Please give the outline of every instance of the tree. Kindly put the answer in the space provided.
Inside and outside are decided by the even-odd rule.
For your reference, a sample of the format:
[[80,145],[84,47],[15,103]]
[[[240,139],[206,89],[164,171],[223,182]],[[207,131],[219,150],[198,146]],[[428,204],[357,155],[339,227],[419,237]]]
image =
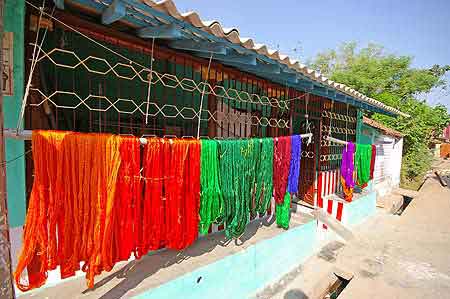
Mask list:
[[386,52],[382,46],[369,43],[367,47],[359,49],[355,41],[342,44],[337,50],[328,50],[319,54],[309,63],[310,67],[320,72],[334,81],[345,84],[375,99],[409,114],[410,118],[400,117],[394,118],[379,114],[371,114],[370,117],[405,134],[404,155],[402,174],[403,183],[407,183],[421,177],[429,168],[431,164],[431,156],[428,146],[434,134],[441,131],[450,121],[450,117],[446,108],[442,105],[430,106],[421,98],[433,89],[446,87],[444,76],[450,69],[449,65],[442,66],[436,65],[428,69],[412,67],[412,57],[394,55]]

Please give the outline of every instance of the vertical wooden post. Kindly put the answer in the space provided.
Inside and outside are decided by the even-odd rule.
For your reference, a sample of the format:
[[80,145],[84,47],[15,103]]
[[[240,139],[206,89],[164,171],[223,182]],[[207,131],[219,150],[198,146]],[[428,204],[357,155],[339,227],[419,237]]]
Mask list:
[[[212,118],[208,121],[208,137],[213,138],[217,136],[217,125],[216,121]],[[217,98],[213,94],[209,94],[208,99],[207,105],[208,109],[211,113],[214,113],[217,109]],[[210,80],[210,82],[211,86],[215,86],[217,83],[216,76],[218,75],[216,74],[215,73],[214,80]],[[217,112],[216,112],[215,116],[217,119]]]
[[[5,150],[4,129],[3,106],[3,81],[0,77],[0,298],[15,298],[12,276],[11,251],[9,231],[6,185],[6,173]],[[3,39],[4,19],[3,21],[4,0],[0,0],[0,75],[3,76]]]

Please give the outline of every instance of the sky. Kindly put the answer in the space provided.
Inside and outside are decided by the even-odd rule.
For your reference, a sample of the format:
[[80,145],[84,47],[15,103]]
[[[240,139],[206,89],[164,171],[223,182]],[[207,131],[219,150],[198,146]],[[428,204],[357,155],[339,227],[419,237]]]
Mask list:
[[[266,44],[304,63],[322,51],[334,48],[347,41],[356,41],[359,45],[364,46],[371,42],[383,45],[388,52],[400,55],[414,56],[413,67],[430,67],[435,64],[450,64],[450,0],[322,0],[318,1],[284,0],[174,0],[180,12],[196,10],[203,20],[217,20],[225,27],[237,27],[242,37],[251,37],[255,42]],[[446,105],[450,112],[450,85],[446,91],[435,91],[422,97],[432,104],[440,103]],[[445,77],[450,82],[450,73]]]

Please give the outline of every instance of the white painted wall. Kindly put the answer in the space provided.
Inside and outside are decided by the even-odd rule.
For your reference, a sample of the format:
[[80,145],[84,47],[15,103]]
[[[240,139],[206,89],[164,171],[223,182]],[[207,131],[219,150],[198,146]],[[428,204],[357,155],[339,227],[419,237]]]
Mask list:
[[437,143],[437,145],[436,143],[433,150],[433,154],[435,158],[440,158],[440,150],[441,144]]
[[392,189],[399,186],[400,182],[400,174],[402,159],[403,139],[397,139],[393,137],[380,134],[375,138],[374,143],[377,147],[377,154],[375,164],[373,185],[375,190],[379,196],[384,196],[392,191]]

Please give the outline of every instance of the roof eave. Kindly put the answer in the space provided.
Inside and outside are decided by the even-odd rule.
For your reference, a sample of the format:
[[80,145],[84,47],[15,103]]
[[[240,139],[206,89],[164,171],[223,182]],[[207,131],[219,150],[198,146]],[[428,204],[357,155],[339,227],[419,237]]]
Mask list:
[[[172,24],[176,27],[170,30],[181,30],[184,38],[189,38],[188,31],[194,40],[199,36],[210,42],[223,45],[228,49],[244,55],[256,55],[256,59],[268,64],[277,65],[284,71],[289,73],[293,72],[305,81],[312,84],[310,89],[295,83],[299,80],[291,80],[294,82],[285,82],[281,75],[268,75],[263,73],[253,72],[238,65],[232,65],[243,71],[252,73],[278,83],[325,97],[331,100],[342,101],[342,97],[338,99],[337,94],[345,94],[343,102],[350,103],[359,108],[392,116],[398,116],[409,117],[409,115],[366,96],[347,86],[329,80],[318,73],[281,54],[277,51],[268,49],[265,45],[257,44],[251,39],[244,39],[239,36],[239,32],[236,28],[226,29],[218,21],[208,22],[202,21],[198,14],[194,12],[183,14],[178,11],[172,0],[167,0],[156,2],[149,0],[105,0],[101,3],[110,3],[103,11],[99,3],[93,0],[71,0],[71,2],[94,9],[100,14],[104,14],[109,8],[111,14],[112,3],[120,3],[120,16],[127,18],[126,22],[133,21],[122,9],[133,9],[134,16],[140,14],[141,19],[146,18],[153,23],[161,23],[161,25]],[[142,21],[136,22],[138,27],[142,25]],[[329,89],[335,91],[330,94]],[[292,74],[287,76],[292,79]]]

